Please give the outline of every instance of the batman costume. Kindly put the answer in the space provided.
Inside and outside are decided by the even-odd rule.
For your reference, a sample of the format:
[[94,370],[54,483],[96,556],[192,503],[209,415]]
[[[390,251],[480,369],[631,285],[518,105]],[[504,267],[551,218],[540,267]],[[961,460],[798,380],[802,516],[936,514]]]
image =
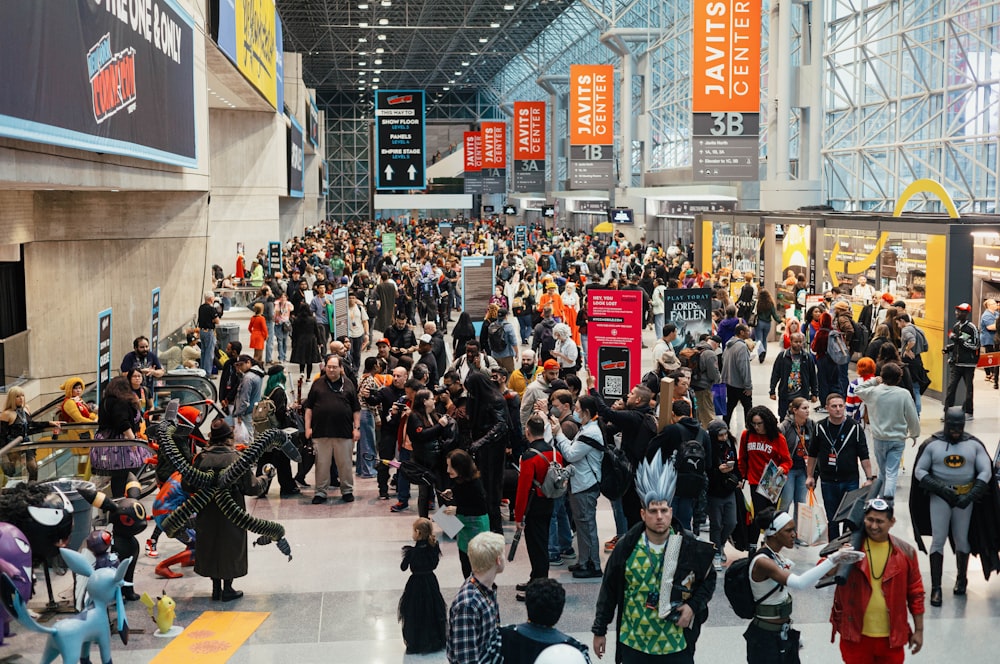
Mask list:
[[953,591],[955,595],[965,595],[967,581],[966,571],[970,554],[980,557],[985,578],[1000,570],[1000,493],[993,479],[992,463],[985,447],[979,439],[965,432],[965,415],[962,407],[952,407],[946,412],[944,429],[925,440],[919,449],[914,468],[914,484],[911,488],[909,503],[917,544],[922,551],[927,551],[920,537],[930,535],[933,541],[930,548],[931,586],[930,602],[932,606],[942,606],[941,582],[945,540],[949,539],[956,554],[957,578]]

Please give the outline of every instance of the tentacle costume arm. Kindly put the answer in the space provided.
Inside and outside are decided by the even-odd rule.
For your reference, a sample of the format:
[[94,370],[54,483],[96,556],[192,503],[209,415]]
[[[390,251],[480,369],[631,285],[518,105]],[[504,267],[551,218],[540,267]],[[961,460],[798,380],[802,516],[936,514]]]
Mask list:
[[273,541],[277,543],[278,548],[291,559],[290,547],[284,537],[285,531],[284,527],[279,523],[251,516],[236,502],[228,491],[220,490],[217,495],[215,501],[221,511],[233,524],[242,529],[261,535],[254,544],[266,545]]
[[216,484],[216,477],[214,473],[209,473],[196,468],[191,463],[179,450],[173,436],[176,427],[175,423],[171,422],[165,426],[161,426],[159,430],[159,453],[165,455],[181,474],[187,484],[197,490],[202,490],[212,487]]
[[163,520],[162,528],[169,537],[174,537],[187,527],[189,519],[207,506],[213,500],[215,489],[203,489],[188,497],[182,504]]
[[230,486],[240,479],[247,471],[254,467],[264,453],[284,443],[287,436],[281,430],[275,429],[269,429],[257,435],[252,444],[241,454],[239,459],[227,468],[219,475],[217,485],[225,487]]

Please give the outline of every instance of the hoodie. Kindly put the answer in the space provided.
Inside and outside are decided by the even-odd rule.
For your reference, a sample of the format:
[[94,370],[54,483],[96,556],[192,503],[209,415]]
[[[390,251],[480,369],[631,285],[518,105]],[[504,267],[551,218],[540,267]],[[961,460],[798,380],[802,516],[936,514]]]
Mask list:
[[248,431],[252,431],[252,417],[253,411],[261,396],[264,374],[263,370],[258,365],[253,365],[242,377],[234,404],[233,416],[242,420],[247,427]]
[[746,342],[738,337],[733,337],[728,343],[723,354],[723,365],[721,375],[722,382],[731,387],[746,390],[752,390],[753,386],[751,371],[750,351]]
[[95,422],[98,418],[97,413],[91,413],[82,398],[74,398],[73,394],[73,390],[76,384],[86,386],[81,378],[77,376],[70,376],[60,387],[65,392],[65,398],[62,404],[59,419],[65,422],[74,422],[78,423]]

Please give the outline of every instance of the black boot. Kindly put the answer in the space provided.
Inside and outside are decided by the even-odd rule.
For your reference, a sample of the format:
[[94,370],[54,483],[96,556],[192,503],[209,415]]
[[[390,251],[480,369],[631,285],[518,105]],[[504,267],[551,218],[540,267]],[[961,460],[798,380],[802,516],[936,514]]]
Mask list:
[[931,606],[938,607],[942,606],[942,593],[941,584],[943,565],[943,553],[931,553],[929,557],[930,558],[931,578],[931,589],[930,602]]
[[213,589],[211,597],[212,601],[219,601],[220,599],[222,588],[222,580],[218,578],[212,578]]
[[223,588],[220,595],[220,599],[225,602],[232,601],[243,597],[244,592],[234,589],[232,585],[233,579],[225,579]]
[[953,590],[953,595],[965,595],[967,586],[967,570],[970,553],[956,552],[957,574],[956,582]]

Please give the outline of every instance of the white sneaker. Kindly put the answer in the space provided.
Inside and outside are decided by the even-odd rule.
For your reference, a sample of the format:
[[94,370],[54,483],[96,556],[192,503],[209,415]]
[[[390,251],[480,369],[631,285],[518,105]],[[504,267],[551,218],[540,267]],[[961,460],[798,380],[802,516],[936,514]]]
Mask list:
[[714,557],[714,567],[716,572],[721,572],[723,568],[722,559],[721,555],[717,552]]

